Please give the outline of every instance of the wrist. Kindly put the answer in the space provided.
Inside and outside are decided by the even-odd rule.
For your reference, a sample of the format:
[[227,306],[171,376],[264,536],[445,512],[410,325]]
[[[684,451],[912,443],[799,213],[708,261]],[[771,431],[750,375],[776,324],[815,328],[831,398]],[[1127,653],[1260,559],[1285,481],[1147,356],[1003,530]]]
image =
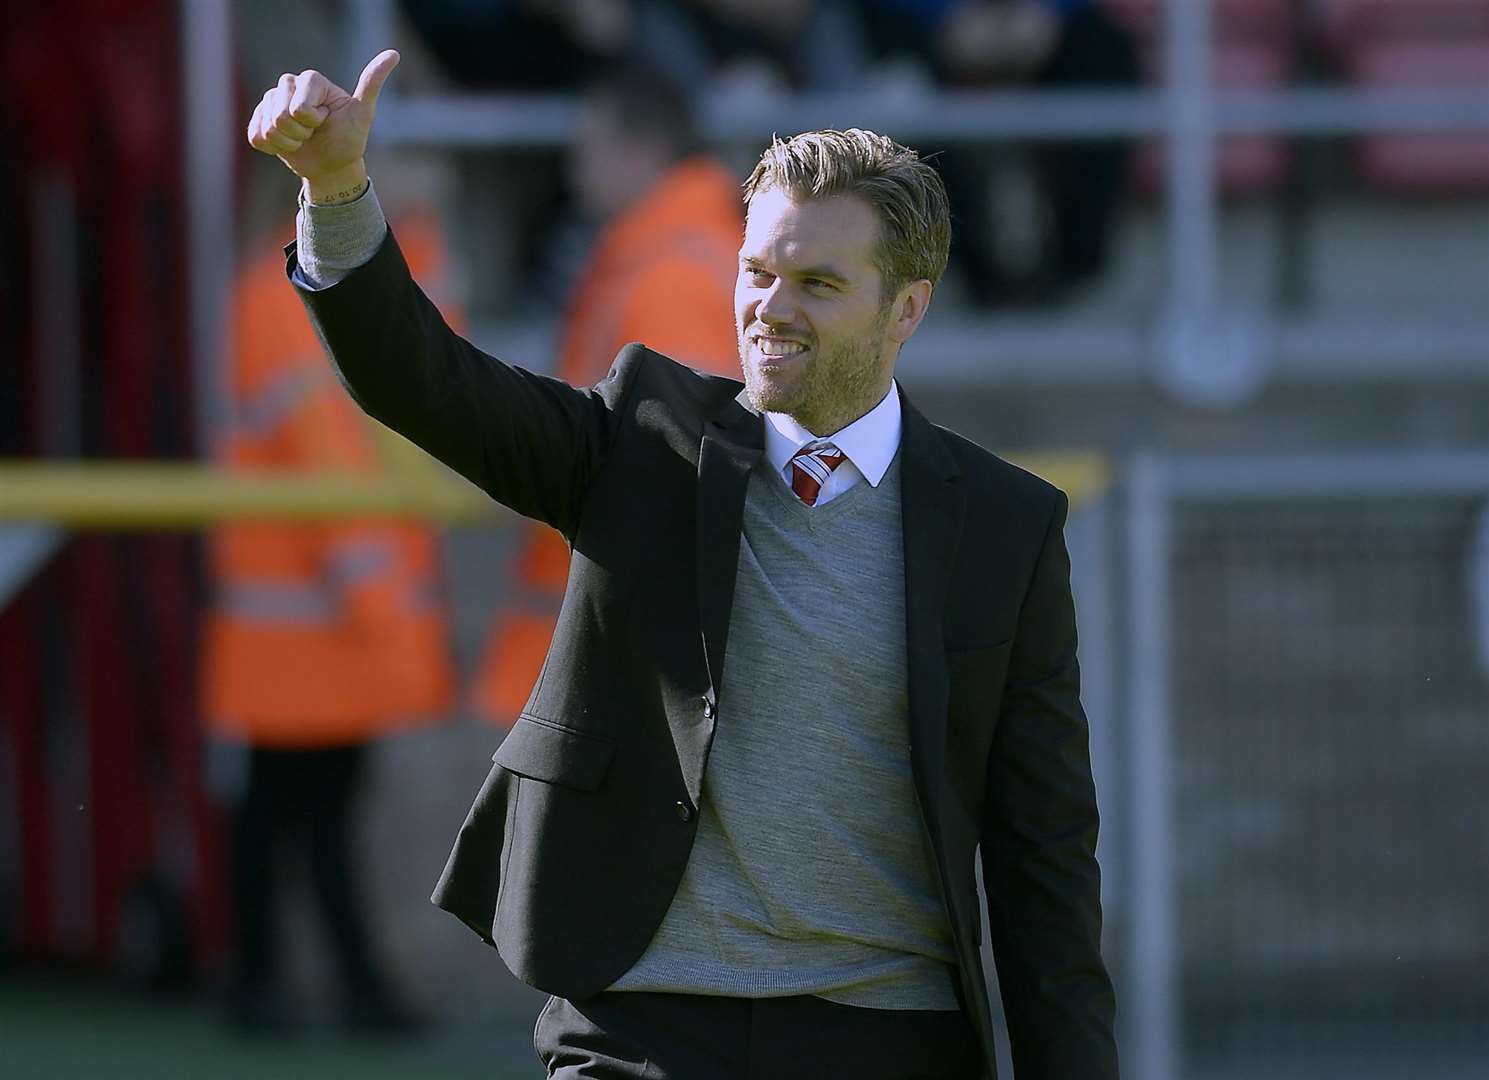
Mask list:
[[369,183],[368,174],[364,162],[360,160],[352,165],[338,171],[320,176],[302,178],[302,193],[304,200],[314,205],[336,205],[353,201],[362,195]]

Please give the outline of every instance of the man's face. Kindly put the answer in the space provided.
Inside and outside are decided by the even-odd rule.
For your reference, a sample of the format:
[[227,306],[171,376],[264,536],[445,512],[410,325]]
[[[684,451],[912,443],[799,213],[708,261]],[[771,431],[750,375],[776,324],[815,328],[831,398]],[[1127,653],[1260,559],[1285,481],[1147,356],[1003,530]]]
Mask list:
[[749,399],[758,410],[787,413],[816,435],[830,435],[874,407],[888,390],[899,343],[890,336],[893,303],[882,303],[882,277],[872,258],[880,227],[871,205],[852,195],[796,202],[776,188],[757,193],[750,201],[735,293],[735,312],[742,369]]

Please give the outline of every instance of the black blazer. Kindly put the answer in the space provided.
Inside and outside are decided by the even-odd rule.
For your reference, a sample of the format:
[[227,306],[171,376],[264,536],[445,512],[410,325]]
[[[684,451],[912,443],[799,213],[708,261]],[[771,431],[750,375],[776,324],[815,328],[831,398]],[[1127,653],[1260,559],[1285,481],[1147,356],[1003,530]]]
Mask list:
[[[667,910],[689,857],[718,702],[755,688],[731,685],[723,666],[747,477],[763,450],[763,418],[748,406],[737,381],[699,374],[637,344],[626,346],[603,381],[587,390],[501,363],[453,333],[413,280],[391,231],[372,260],[322,292],[296,288],[345,386],[364,410],[460,472],[504,505],[559,529],[573,549],[568,584],[547,658],[524,711],[499,747],[432,898],[493,945],[519,979],[563,998],[594,994],[621,976],[642,954]],[[973,858],[980,842],[989,928],[1019,1080],[1115,1080],[1114,994],[1101,957],[1097,813],[1078,678],[1063,492],[924,418],[902,394],[902,484],[911,750],[925,840],[932,851],[960,966],[959,999],[982,1037],[988,1078],[996,1073],[989,1002],[980,960],[981,921]]]

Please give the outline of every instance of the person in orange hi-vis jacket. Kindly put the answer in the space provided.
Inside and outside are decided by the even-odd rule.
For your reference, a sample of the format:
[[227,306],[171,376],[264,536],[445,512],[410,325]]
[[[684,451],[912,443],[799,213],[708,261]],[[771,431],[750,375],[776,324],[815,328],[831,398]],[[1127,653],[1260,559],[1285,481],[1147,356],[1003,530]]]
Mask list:
[[[215,745],[246,747],[246,779],[233,808],[234,969],[228,1000],[228,1020],[247,1032],[280,1032],[301,1023],[279,982],[279,873],[291,856],[308,854],[309,876],[341,984],[342,1020],[348,1027],[398,1032],[418,1026],[417,1017],[399,1001],[376,958],[359,896],[352,851],[354,807],[369,745],[381,736],[431,722],[451,710],[455,689],[439,537],[421,522],[342,520],[297,522],[240,520],[213,529],[208,537],[207,560],[213,595],[204,626],[201,668],[202,709]],[[218,442],[227,465],[235,469],[380,470],[397,451],[390,432],[374,430],[337,381],[292,291],[283,286],[283,255],[278,243],[264,243],[243,262],[234,287],[230,428]],[[434,215],[406,207],[396,217],[399,241],[454,327],[464,320],[438,284],[447,277],[444,247]]]
[[[556,374],[574,386],[598,383],[622,345],[638,340],[699,370],[738,377],[740,356],[734,332],[733,293],[743,222],[738,180],[721,162],[698,152],[686,99],[678,89],[647,72],[632,72],[598,83],[586,96],[570,160],[570,179],[582,211],[606,222],[569,298]],[[531,523],[515,562],[508,597],[488,634],[472,685],[472,710],[498,726],[509,727],[523,708],[546,655],[568,573],[569,553],[561,536],[545,526]]]

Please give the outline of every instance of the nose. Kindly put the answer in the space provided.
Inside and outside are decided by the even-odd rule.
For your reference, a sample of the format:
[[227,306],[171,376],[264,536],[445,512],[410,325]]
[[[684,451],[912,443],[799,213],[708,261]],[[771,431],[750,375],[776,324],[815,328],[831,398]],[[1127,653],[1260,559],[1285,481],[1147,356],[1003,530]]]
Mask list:
[[791,321],[793,313],[783,282],[778,277],[757,303],[756,318],[765,325],[776,326],[788,325]]

